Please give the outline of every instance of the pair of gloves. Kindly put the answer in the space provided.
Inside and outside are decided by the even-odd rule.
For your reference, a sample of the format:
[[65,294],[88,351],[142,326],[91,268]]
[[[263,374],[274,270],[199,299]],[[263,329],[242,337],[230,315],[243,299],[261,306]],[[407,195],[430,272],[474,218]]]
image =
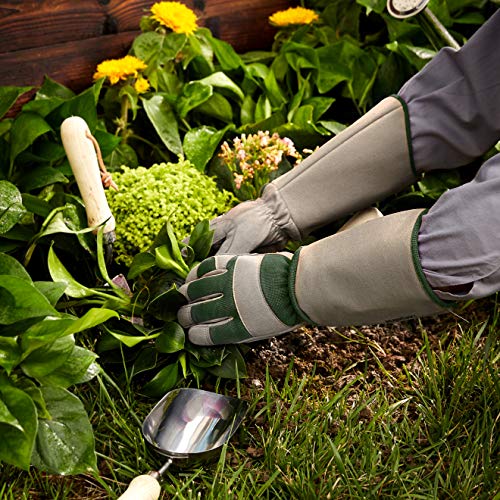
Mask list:
[[[423,275],[418,254],[417,237],[423,210],[412,210],[383,217],[375,210],[364,212],[343,231],[301,248],[293,254],[281,251],[289,240],[300,241],[315,229],[361,210],[412,183],[417,175],[413,164],[406,106],[398,97],[388,97],[352,125],[324,145],[295,168],[266,186],[260,198],[239,205],[210,223],[214,233],[214,245],[220,245],[217,255],[208,258],[191,271],[180,291],[189,302],[178,311],[179,322],[188,330],[192,343],[203,345],[250,342],[278,335],[292,330],[303,324],[339,326],[372,324],[398,319],[439,313],[446,309],[446,304],[435,295]],[[255,251],[276,253],[250,253]]]

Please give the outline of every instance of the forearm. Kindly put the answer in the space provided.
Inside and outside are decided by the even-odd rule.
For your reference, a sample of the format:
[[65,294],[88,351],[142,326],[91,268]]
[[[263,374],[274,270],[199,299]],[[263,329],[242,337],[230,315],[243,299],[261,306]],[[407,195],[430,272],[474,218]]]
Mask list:
[[500,48],[500,11],[497,11],[470,39],[460,50],[444,49],[417,74],[406,83],[398,94],[407,104],[409,117],[414,164],[417,171],[422,172],[437,169],[455,168],[466,164],[479,157],[489,150],[500,139],[500,62],[498,52]]
[[[446,300],[467,299],[485,297],[500,290],[500,154],[493,157],[483,165],[474,179],[468,183],[444,193],[423,218],[418,238],[418,247],[423,271],[428,281],[438,296]],[[445,291],[455,289],[461,291]]]

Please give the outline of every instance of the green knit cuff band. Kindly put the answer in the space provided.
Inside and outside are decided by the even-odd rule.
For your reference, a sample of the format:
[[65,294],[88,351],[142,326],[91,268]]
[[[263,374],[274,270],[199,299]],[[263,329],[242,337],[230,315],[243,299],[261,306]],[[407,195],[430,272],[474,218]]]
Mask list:
[[406,102],[399,96],[395,94],[391,95],[398,100],[402,106],[404,114],[405,120],[405,125],[407,142],[408,152],[410,164],[411,169],[415,177],[419,177],[415,165],[413,153],[413,149],[412,142],[410,121],[408,109]]
[[448,309],[455,306],[457,302],[449,301],[445,301],[439,298],[433,290],[426,278],[421,265],[418,247],[418,236],[421,225],[423,215],[427,214],[427,210],[424,210],[419,216],[414,226],[411,237],[411,251],[414,265],[417,276],[423,288],[432,301],[441,307]]
[[297,314],[303,321],[309,325],[316,325],[316,323],[309,318],[301,309],[298,303],[295,292],[296,280],[297,269],[300,252],[303,247],[300,247],[294,254],[291,260],[289,272],[289,285],[290,299],[293,306]]

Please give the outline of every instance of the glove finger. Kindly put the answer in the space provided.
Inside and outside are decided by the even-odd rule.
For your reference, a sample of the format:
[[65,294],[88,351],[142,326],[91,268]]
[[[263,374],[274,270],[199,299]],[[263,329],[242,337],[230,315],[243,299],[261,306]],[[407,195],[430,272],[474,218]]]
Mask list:
[[214,295],[221,294],[226,284],[226,279],[225,275],[226,271],[222,270],[216,270],[203,276],[202,278],[196,279],[188,283],[183,284],[178,290],[184,297],[190,301],[197,301]]
[[212,329],[216,326],[222,326],[230,322],[232,319],[227,319],[214,324],[195,325],[188,329],[188,334],[189,340],[193,343],[197,345],[211,346],[215,344],[212,338],[211,333]]
[[220,294],[215,294],[199,302],[194,302],[181,307],[178,312],[178,319],[180,324],[186,329],[198,324],[208,324],[228,319],[231,319],[223,303],[223,296]]

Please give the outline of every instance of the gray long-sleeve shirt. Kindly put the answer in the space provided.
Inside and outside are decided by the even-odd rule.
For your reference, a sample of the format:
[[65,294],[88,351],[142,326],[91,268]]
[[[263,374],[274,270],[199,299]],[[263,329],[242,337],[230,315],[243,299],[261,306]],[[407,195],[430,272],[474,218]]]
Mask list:
[[[417,171],[452,168],[464,165],[481,156],[500,140],[500,11],[497,11],[460,50],[442,49],[437,56],[403,86],[398,95],[408,104],[414,160]],[[418,239],[422,267],[430,284],[441,298],[454,300],[484,297],[500,290],[500,153],[484,162],[473,181],[444,193],[424,217]],[[452,293],[441,291],[445,287],[466,285],[463,293]]]

